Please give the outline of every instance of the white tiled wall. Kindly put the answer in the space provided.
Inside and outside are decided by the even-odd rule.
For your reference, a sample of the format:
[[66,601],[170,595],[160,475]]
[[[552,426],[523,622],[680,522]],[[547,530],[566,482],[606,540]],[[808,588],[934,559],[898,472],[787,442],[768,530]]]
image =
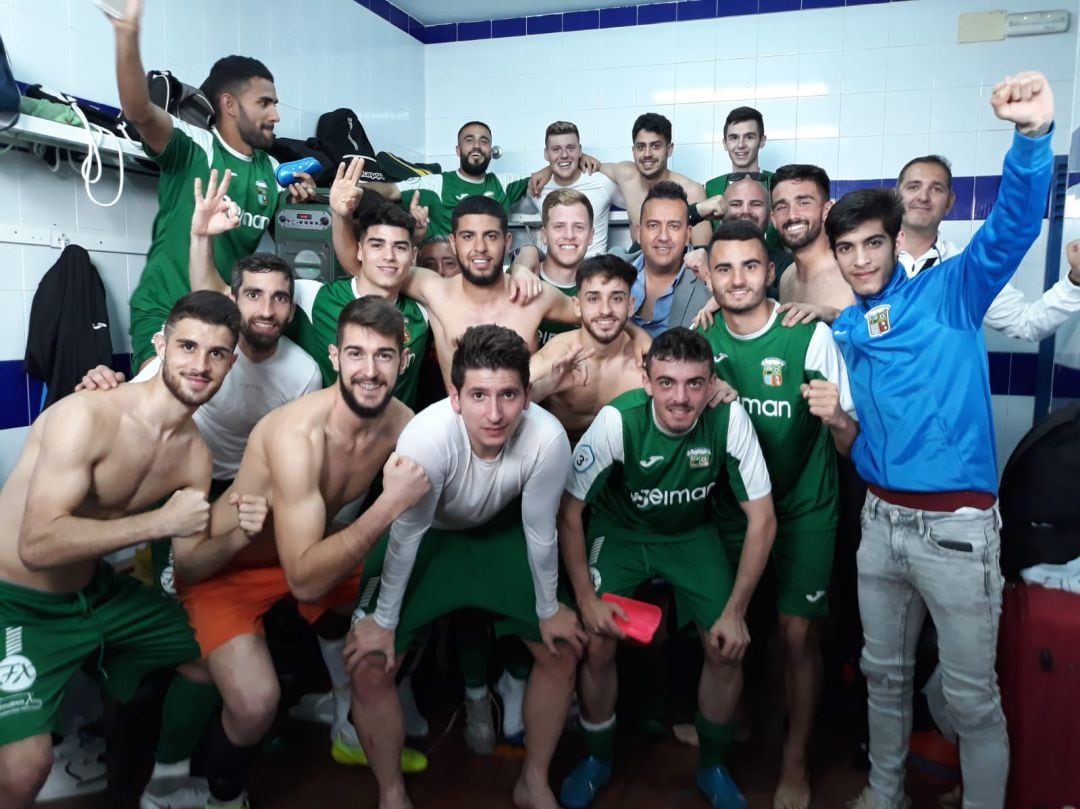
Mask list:
[[[999,0],[911,0],[902,2],[437,45],[427,47],[427,150],[430,158],[454,166],[454,134],[467,115],[487,120],[505,153],[494,170],[527,173],[541,166],[544,128],[556,118],[577,122],[587,151],[604,160],[629,160],[633,119],[643,111],[660,111],[672,120],[676,145],[671,166],[701,182],[731,169],[722,144],[723,121],[730,109],[746,103],[764,114],[768,141],[760,156],[767,170],[790,161],[822,165],[834,179],[892,178],[910,157],[934,151],[950,157],[956,176],[999,174],[1011,127],[994,118],[988,100],[992,84],[1014,71],[1038,68],[1050,78],[1058,107],[1054,152],[1068,153],[1077,61],[1077,20],[1069,33],[973,44],[956,43],[959,14],[1001,8]],[[1000,462],[1031,425],[1032,399],[1022,397],[995,397]],[[1045,234],[1018,270],[1015,281],[1032,299],[1041,292],[1045,251]],[[963,246],[980,222],[955,221],[943,224],[945,236]],[[992,334],[986,338],[991,351],[1036,352],[1038,347]],[[1010,13],[1045,8],[1044,0],[1010,0]],[[488,77],[489,93],[476,83],[477,76]]]
[[[152,0],[147,5],[140,44],[146,68],[168,68],[192,85],[202,82],[215,58],[237,52],[263,60],[275,76],[282,119],[276,131],[286,137],[313,136],[317,115],[343,105],[357,110],[374,145],[415,159],[424,156],[424,46],[351,0],[320,0],[305,7],[299,26],[297,7],[282,0]],[[157,206],[155,178],[128,174],[122,200],[115,208],[98,208],[88,201],[79,178],[67,167],[53,175],[39,159],[12,150],[0,158],[0,225],[60,229],[88,247],[94,238],[104,238],[128,252],[91,253],[106,286],[115,351],[129,353],[127,300],[141,272]],[[17,78],[118,107],[112,28],[89,0],[0,0],[0,29]],[[0,361],[22,358],[30,303],[40,277],[57,260],[58,249],[0,241]],[[27,429],[0,430],[0,481],[6,478],[22,446]],[[116,172],[109,173],[95,194],[100,199],[110,199],[115,190]]]

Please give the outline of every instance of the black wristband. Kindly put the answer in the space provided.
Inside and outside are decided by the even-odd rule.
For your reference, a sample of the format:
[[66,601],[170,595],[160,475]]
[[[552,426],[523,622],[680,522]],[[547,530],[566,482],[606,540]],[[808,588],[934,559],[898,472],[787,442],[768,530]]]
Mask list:
[[697,203],[688,203],[689,219],[689,225],[692,227],[703,221],[703,219],[698,212]]

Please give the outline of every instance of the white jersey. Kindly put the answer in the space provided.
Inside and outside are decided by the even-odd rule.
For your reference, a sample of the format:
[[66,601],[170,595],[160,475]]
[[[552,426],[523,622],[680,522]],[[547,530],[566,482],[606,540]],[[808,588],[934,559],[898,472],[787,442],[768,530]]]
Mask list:
[[583,172],[577,180],[568,186],[557,185],[553,178],[544,186],[539,196],[529,198],[540,212],[544,201],[551,192],[561,188],[569,188],[580,192],[588,198],[593,209],[593,239],[586,253],[587,257],[608,253],[608,234],[610,209],[617,190],[617,185],[605,175],[598,171],[590,175]]
[[385,629],[395,629],[420,542],[429,528],[465,529],[485,524],[520,495],[523,525],[534,586],[537,616],[543,619],[553,616],[558,608],[556,593],[558,569],[556,515],[570,468],[570,445],[564,429],[555,417],[535,404],[523,412],[520,424],[496,460],[481,460],[472,452],[464,421],[453,409],[449,398],[429,406],[413,418],[400,435],[396,451],[423,467],[431,484],[430,492],[415,506],[404,513],[392,524],[374,620]]
[[[1028,303],[1023,293],[1010,282],[1005,285],[992,302],[984,318],[983,325],[1001,332],[1007,336],[1033,342],[1040,341],[1054,333],[1072,315],[1080,310],[1080,288],[1065,275],[1035,301]],[[937,264],[960,253],[962,249],[940,236],[927,252],[917,258],[902,249],[898,256],[898,260],[910,278],[923,271],[931,269]]]
[[[266,360],[255,364],[239,349],[234,364],[226,376],[219,391],[195,411],[193,419],[213,454],[213,479],[223,481],[232,480],[236,476],[250,433],[260,419],[273,410],[306,394],[322,388],[321,372],[313,359],[288,338],[282,337],[274,354]],[[160,369],[160,360],[155,357],[132,381],[141,382],[156,376]]]

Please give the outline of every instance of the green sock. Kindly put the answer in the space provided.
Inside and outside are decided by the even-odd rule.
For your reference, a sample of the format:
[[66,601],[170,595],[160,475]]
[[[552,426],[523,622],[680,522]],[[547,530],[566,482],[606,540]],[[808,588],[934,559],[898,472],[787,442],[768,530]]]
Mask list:
[[155,760],[160,763],[169,764],[189,759],[200,741],[208,721],[218,708],[220,699],[217,689],[212,683],[194,683],[177,674],[173,680],[166,694],[162,711],[161,728]]
[[490,641],[486,632],[482,628],[453,624],[457,637],[458,664],[467,688],[481,688],[487,686],[488,678],[488,667],[490,655]]
[[609,720],[594,725],[581,718],[580,723],[583,731],[586,748],[590,755],[604,762],[611,762],[613,758],[613,752],[616,723],[614,714]]
[[504,669],[514,678],[521,681],[529,680],[533,664],[533,657],[521,639],[516,636],[504,636],[498,640],[497,650]]
[[705,769],[722,764],[731,745],[736,729],[734,723],[727,723],[723,724],[711,721],[704,717],[699,710],[695,718],[695,725],[699,740],[699,756],[698,765],[699,769]]

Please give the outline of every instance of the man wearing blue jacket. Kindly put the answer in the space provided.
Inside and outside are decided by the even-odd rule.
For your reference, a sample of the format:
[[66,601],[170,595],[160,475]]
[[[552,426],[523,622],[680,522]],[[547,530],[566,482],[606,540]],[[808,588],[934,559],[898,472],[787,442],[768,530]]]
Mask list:
[[1023,73],[996,84],[990,100],[997,118],[1017,125],[994,208],[963,253],[944,261],[935,271],[909,278],[897,261],[896,242],[904,209],[892,190],[867,188],[848,194],[833,206],[824,225],[842,274],[856,293],[856,304],[842,311],[832,328],[847,364],[862,429],[851,455],[869,490],[862,516],[862,542],[858,553],[859,599],[865,637],[861,666],[868,680],[871,780],[851,809],[903,809],[911,804],[904,794],[904,767],[911,727],[915,644],[927,610],[936,622],[948,711],[959,733],[965,809],[1002,809],[1008,768],[1008,744],[995,671],[995,657],[1001,602],[996,464],[987,360],[981,324],[989,307],[1040,232],[1050,184],[1053,101],[1050,86],[1040,73]]

